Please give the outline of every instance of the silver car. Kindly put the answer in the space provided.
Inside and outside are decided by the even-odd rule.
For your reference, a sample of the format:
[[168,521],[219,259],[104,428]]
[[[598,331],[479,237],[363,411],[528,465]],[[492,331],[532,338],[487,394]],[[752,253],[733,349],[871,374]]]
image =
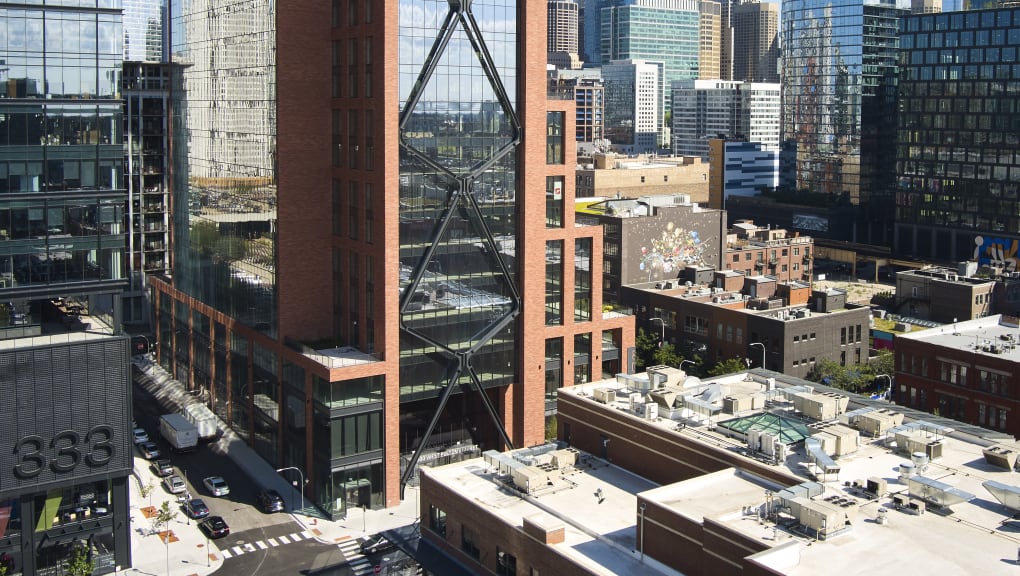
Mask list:
[[178,475],[174,474],[166,477],[163,480],[163,485],[167,491],[173,494],[179,494],[184,493],[187,489],[184,480]]
[[223,478],[219,476],[212,476],[204,479],[203,483],[211,495],[217,497],[227,496],[230,492],[229,486]]

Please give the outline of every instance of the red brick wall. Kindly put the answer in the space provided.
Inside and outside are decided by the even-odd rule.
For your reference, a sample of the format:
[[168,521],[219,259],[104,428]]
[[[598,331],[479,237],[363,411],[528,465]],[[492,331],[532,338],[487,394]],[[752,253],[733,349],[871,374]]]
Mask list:
[[331,251],[328,239],[331,235],[330,122],[330,50],[329,33],[330,7],[328,3],[294,3],[277,12],[277,80],[278,249],[277,276],[279,294],[279,334],[308,342],[326,337],[331,333],[332,304]]

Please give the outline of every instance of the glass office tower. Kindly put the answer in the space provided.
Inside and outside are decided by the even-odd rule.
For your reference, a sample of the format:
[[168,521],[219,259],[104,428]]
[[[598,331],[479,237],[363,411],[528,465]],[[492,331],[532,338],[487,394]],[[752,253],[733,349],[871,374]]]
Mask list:
[[898,136],[896,142],[896,252],[940,260],[975,260],[1011,272],[1017,270],[1016,246],[1020,240],[1020,136],[1020,7],[989,10],[906,16],[901,22]]
[[74,548],[86,548],[98,575],[131,566],[128,482],[132,469],[133,447],[130,441],[131,389],[128,340],[120,331],[120,294],[126,285],[124,259],[126,246],[121,87],[122,29],[120,0],[83,0],[76,2],[0,2],[0,367],[0,461],[0,556],[11,574],[55,574],[63,571]]
[[[461,386],[472,389],[507,386],[516,380],[516,334],[514,320],[521,307],[514,262],[517,227],[516,149],[522,135],[516,112],[517,56],[516,3],[509,0],[458,4],[439,0],[408,0],[401,3],[399,28],[400,172],[400,393],[402,401],[440,397],[439,406],[429,408],[432,417],[426,430],[411,435],[426,444],[450,395]],[[491,417],[495,426],[509,444],[487,393],[477,394]]]
[[876,171],[868,163],[890,157],[892,150],[880,148],[892,142],[890,137],[871,136],[877,146],[862,147],[862,139],[873,126],[889,125],[892,98],[886,98],[895,82],[896,23],[900,11],[890,2],[867,4],[857,0],[826,1],[816,0],[792,0],[784,2],[781,21],[783,46],[781,187],[830,194],[857,203],[874,188],[861,181]]
[[[172,11],[171,59],[175,65],[172,83],[172,172],[175,288],[270,336],[276,332],[276,232],[276,88],[274,3],[270,1],[248,2],[244,10],[231,10],[214,0],[203,0]],[[166,333],[160,344],[170,347],[169,321],[158,329]],[[184,352],[190,345],[183,337],[175,344]]]

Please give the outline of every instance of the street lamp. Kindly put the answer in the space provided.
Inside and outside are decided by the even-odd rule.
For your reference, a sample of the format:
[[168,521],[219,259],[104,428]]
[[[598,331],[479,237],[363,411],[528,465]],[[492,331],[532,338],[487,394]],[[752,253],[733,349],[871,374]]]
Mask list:
[[301,469],[295,466],[281,468],[276,470],[279,474],[280,473],[287,470],[294,470],[298,472],[300,480],[301,503],[301,507],[302,511],[305,507],[304,490],[304,485],[305,485],[303,473]]
[[695,364],[696,362],[692,360],[681,360],[679,367],[680,370],[683,370],[683,367],[685,363],[688,363]]
[[765,345],[760,342],[753,342],[748,345],[752,347],[755,346],[760,346],[762,350],[762,362],[761,366],[764,370],[765,367],[766,351]]
[[665,340],[665,322],[663,318],[659,317],[653,317],[648,319],[651,321],[659,321],[661,325],[661,329],[660,348],[664,344]]

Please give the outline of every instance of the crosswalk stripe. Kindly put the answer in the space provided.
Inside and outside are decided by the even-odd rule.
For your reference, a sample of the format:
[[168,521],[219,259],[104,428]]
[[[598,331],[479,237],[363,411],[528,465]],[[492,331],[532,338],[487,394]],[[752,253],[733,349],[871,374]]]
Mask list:
[[286,536],[281,535],[279,538],[279,539],[282,544],[286,544],[291,542],[290,541]]
[[244,551],[240,546],[236,546],[231,549],[235,555],[241,555],[245,552]]
[[248,543],[244,545],[245,550],[248,552],[252,552],[256,551],[256,549],[254,545],[250,543]]
[[301,535],[304,539],[308,539],[312,538],[312,534],[308,531],[304,531],[300,533]]
[[264,550],[269,548],[269,546],[262,541],[260,541],[256,542],[256,544],[259,548]]
[[266,541],[271,545],[269,546],[275,547],[279,546],[279,542],[274,538],[270,538]]
[[231,558],[233,556],[232,555],[229,550],[221,550],[220,552],[225,559]]

